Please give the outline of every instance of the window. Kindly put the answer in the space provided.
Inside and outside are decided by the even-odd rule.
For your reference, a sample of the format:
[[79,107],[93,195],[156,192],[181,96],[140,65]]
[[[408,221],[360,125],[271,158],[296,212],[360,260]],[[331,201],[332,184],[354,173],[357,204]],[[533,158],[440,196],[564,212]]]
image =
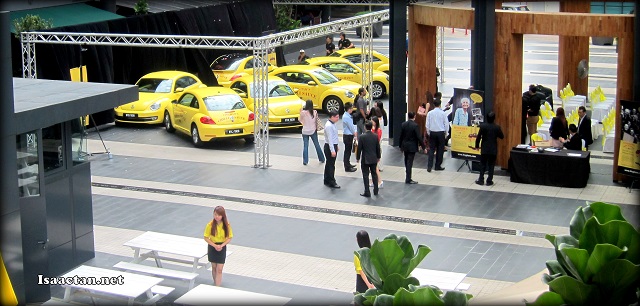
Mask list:
[[231,89],[232,89],[239,93],[248,93],[248,88],[246,83],[240,81],[231,85]]
[[172,80],[166,79],[140,79],[137,84],[139,88],[139,92],[160,93],[167,93],[171,92],[171,88],[173,84]]
[[194,79],[188,76],[184,76],[186,77],[179,78],[176,82],[176,89],[178,88],[182,88],[184,89],[198,82]]
[[214,96],[210,96],[203,99],[204,102],[208,111],[225,111],[229,110],[242,109],[246,107],[244,103],[239,96],[235,95],[218,95]]
[[86,139],[87,135],[85,128],[85,122],[86,117],[82,117],[71,121],[72,143],[72,158],[74,165],[83,163],[88,161],[88,156],[89,156]]
[[63,124],[57,124],[43,129],[42,130],[43,161],[44,167],[44,171],[45,173],[65,167],[64,160],[64,152],[63,131],[62,133]]
[[18,180],[19,197],[40,196],[39,183],[39,174],[38,151],[38,141],[37,134],[35,131],[15,136],[16,137]]
[[348,64],[344,63],[329,63],[327,64],[323,64],[322,67],[333,73],[352,73],[354,72],[354,68]]
[[321,84],[331,84],[339,81],[339,79],[328,71],[324,69],[317,69],[312,72],[313,74],[318,80]]
[[184,94],[180,99],[178,103],[183,106],[190,107],[191,107],[192,102],[195,98],[196,97],[191,94],[187,94]]
[[352,62],[356,64],[361,63],[361,56],[362,55],[357,54],[353,55],[345,56],[345,58]]

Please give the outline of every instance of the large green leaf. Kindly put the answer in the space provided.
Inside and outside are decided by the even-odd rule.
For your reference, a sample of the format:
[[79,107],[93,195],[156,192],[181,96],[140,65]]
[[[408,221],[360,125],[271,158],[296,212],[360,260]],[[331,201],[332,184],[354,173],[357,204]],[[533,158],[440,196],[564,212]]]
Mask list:
[[407,236],[401,236],[395,238],[395,239],[398,244],[403,251],[404,255],[404,257],[407,261],[412,257],[414,252],[413,247]]
[[549,285],[550,291],[557,293],[562,296],[563,300],[567,302],[567,304],[574,305],[583,305],[588,304],[593,297],[597,294],[598,286],[585,284],[569,276],[562,276],[548,283]]
[[560,244],[560,252],[564,255],[568,265],[566,268],[579,275],[578,280],[585,282],[586,278],[587,264],[589,260],[589,254],[586,250],[573,247],[565,244]]
[[561,295],[558,294],[554,292],[547,291],[539,295],[536,300],[532,303],[526,303],[526,305],[537,306],[557,306],[566,304]]
[[414,277],[410,277],[406,278],[399,274],[395,273],[388,276],[384,283],[382,287],[382,291],[386,294],[391,294],[391,295],[395,294],[398,289],[403,288],[409,288],[409,285],[419,286],[419,281]]
[[579,241],[573,237],[569,235],[550,235],[548,234],[544,237],[553,244],[555,248],[556,259],[560,265],[564,270],[564,274],[568,275],[575,278],[579,278],[580,277],[577,271],[571,263],[567,262],[564,255],[560,252],[560,245],[565,244],[565,245],[578,247]]
[[362,248],[354,252],[354,253],[359,259],[363,270],[369,281],[377,288],[381,288],[383,283],[374,266],[371,259],[371,250],[368,248]]
[[625,259],[616,259],[605,264],[593,278],[593,283],[597,285],[603,293],[604,297],[609,298],[609,305],[629,305],[631,300],[636,296],[636,291],[640,282],[640,265],[636,265]]
[[420,263],[431,251],[431,250],[428,246],[422,245],[418,245],[417,251],[415,255],[410,260],[408,264],[405,273],[407,274],[404,276],[408,276]]
[[597,218],[599,223],[603,224],[612,220],[627,221],[622,215],[620,207],[616,205],[600,202],[596,202],[589,204],[590,209],[593,215],[593,216]]
[[373,305],[373,304],[375,300],[378,295],[382,294],[382,291],[374,288],[370,288],[372,289],[369,289],[364,293],[357,294],[354,298],[354,303],[357,305],[364,305],[369,306]]
[[583,207],[578,207],[575,212],[570,222],[570,235],[575,238],[578,239],[583,229],[587,219],[584,212],[583,211]]
[[622,254],[626,252],[626,247],[622,249],[614,245],[608,244],[599,244],[595,246],[593,253],[590,256],[588,260],[586,275],[583,279],[587,282],[591,281],[594,275],[598,273],[604,265],[615,259],[618,259]]
[[456,291],[447,291],[444,295],[443,297],[444,305],[449,306],[467,305],[470,298],[472,298],[472,295],[463,293],[464,292]]
[[616,220],[612,220],[604,224],[599,224],[597,218],[590,218],[587,222],[579,240],[579,247],[586,250],[591,254],[597,244],[612,244],[622,249],[626,246],[628,250],[624,255],[624,258],[629,260],[635,264],[640,264],[640,234],[632,225],[625,221]]
[[444,302],[431,288],[427,287],[422,287],[412,292],[410,292],[403,288],[400,289],[396,292],[393,304],[402,306],[407,305],[424,305],[445,306]]
[[374,306],[393,306],[394,302],[394,295],[382,294],[378,296],[377,297],[372,305]]
[[559,263],[557,260],[549,260],[546,262],[546,266],[549,272],[549,274],[553,275],[556,274],[561,274],[566,275],[566,271],[564,269]]
[[389,275],[395,273],[401,274],[403,270],[402,263],[404,253],[398,244],[396,240],[386,239],[381,241],[376,240],[371,247],[371,261],[377,272],[381,280],[384,282]]

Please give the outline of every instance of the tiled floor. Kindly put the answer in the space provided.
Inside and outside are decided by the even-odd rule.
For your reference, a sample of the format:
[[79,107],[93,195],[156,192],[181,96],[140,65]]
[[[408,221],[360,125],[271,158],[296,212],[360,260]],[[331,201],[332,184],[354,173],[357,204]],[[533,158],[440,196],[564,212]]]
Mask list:
[[[156,231],[200,238],[204,225],[211,217],[212,208],[218,204],[226,207],[235,236],[230,247],[233,252],[225,266],[224,287],[290,297],[293,304],[317,301],[335,304],[350,304],[354,290],[353,251],[357,248],[354,237],[356,230],[365,229],[374,237],[383,237],[390,233],[407,235],[414,244],[427,244],[432,250],[419,267],[424,268],[466,273],[465,282],[471,285],[468,292],[478,297],[489,294],[542,271],[545,261],[553,257],[552,246],[540,236],[546,233],[564,233],[575,209],[587,199],[611,199],[622,206],[625,216],[636,221],[640,208],[634,200],[638,192],[629,193],[625,187],[595,184],[583,189],[568,189],[510,183],[507,176],[498,176],[494,187],[477,186],[473,182],[477,175],[465,171],[455,172],[455,160],[447,159],[448,169],[442,172],[427,173],[424,169],[424,157],[419,155],[414,176],[420,185],[403,184],[404,170],[397,165],[402,159],[401,153],[392,147],[385,147],[384,187],[378,197],[366,199],[359,196],[362,183],[360,172],[346,173],[338,168],[336,176],[343,189],[331,190],[321,184],[323,165],[315,162],[304,167],[295,153],[302,143],[296,136],[273,137],[278,140],[272,144],[271,158],[272,168],[265,170],[252,168],[253,154],[242,141],[223,143],[227,150],[220,150],[213,145],[197,150],[178,136],[174,144],[164,146],[145,140],[162,131],[160,127],[139,129],[135,141],[117,138],[128,134],[125,128],[114,127],[103,133],[114,159],[98,155],[92,161],[96,257],[87,264],[106,267],[132,257],[132,251],[121,244],[145,231]],[[185,283],[167,281],[178,289],[162,300],[168,303],[186,292]],[[210,272],[201,268],[196,283],[212,284]],[[89,150],[102,146],[97,140],[89,140]],[[62,297],[58,287],[53,291],[54,297]]]

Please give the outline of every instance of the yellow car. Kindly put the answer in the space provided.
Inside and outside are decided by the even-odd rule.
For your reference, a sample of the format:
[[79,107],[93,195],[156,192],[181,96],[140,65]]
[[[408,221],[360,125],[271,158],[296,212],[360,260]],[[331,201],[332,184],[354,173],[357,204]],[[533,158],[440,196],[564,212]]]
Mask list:
[[[331,56],[344,58],[350,61],[360,67],[362,67],[362,48],[350,48],[348,49],[336,50]],[[372,63],[373,69],[389,74],[390,68],[389,66],[390,64],[389,58],[383,54],[372,49],[372,55],[373,59]]]
[[[268,94],[269,126],[270,129],[280,128],[297,127],[302,126],[298,119],[300,110],[303,105],[304,101],[300,99],[286,82],[280,78],[275,76],[268,76],[268,86],[267,90]],[[241,97],[249,109],[255,112],[254,101],[256,97],[256,93],[253,86],[253,76],[246,76],[236,79],[229,87],[236,91]]]
[[[315,66],[322,67],[341,79],[355,82],[362,85],[362,69],[344,58],[324,56],[325,57],[319,57],[309,58],[302,63]],[[385,95],[389,87],[389,76],[386,74],[375,69],[372,73],[372,82],[370,93],[374,99],[378,99]]]
[[166,130],[171,133],[177,131],[190,135],[194,146],[199,147],[205,142],[220,138],[243,138],[250,143],[254,141],[254,113],[248,109],[238,94],[232,89],[216,86],[186,90],[178,100],[173,100],[164,115],[164,122]]
[[[234,53],[220,56],[213,61],[210,66],[219,84],[228,88],[233,81],[238,78],[247,75],[253,75],[253,69],[254,65],[253,56],[249,56],[246,54]],[[275,68],[274,64],[268,63],[269,71],[271,71]]]
[[119,106],[114,109],[115,113],[115,123],[132,123],[159,124],[163,123],[163,115],[167,106],[181,95],[184,90],[206,86],[194,75],[186,72],[178,71],[161,71],[148,74],[139,79],[137,83],[139,90],[139,100]]
[[276,76],[286,81],[291,87],[295,89],[298,96],[304,100],[310,99],[313,103],[315,109],[321,109],[326,112],[333,111],[344,112],[344,103],[349,102],[353,102],[361,85],[354,82],[339,79],[324,68],[307,65],[291,65],[277,68],[269,74]]

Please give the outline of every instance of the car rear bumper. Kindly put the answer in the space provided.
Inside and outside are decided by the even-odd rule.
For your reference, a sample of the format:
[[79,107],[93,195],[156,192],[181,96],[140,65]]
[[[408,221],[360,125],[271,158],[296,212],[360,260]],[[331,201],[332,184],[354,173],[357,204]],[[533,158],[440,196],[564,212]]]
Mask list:
[[198,125],[200,137],[202,141],[210,141],[214,139],[223,138],[244,138],[248,137],[253,136],[254,129],[254,125],[253,121],[246,123],[242,124],[224,125],[210,125]]

